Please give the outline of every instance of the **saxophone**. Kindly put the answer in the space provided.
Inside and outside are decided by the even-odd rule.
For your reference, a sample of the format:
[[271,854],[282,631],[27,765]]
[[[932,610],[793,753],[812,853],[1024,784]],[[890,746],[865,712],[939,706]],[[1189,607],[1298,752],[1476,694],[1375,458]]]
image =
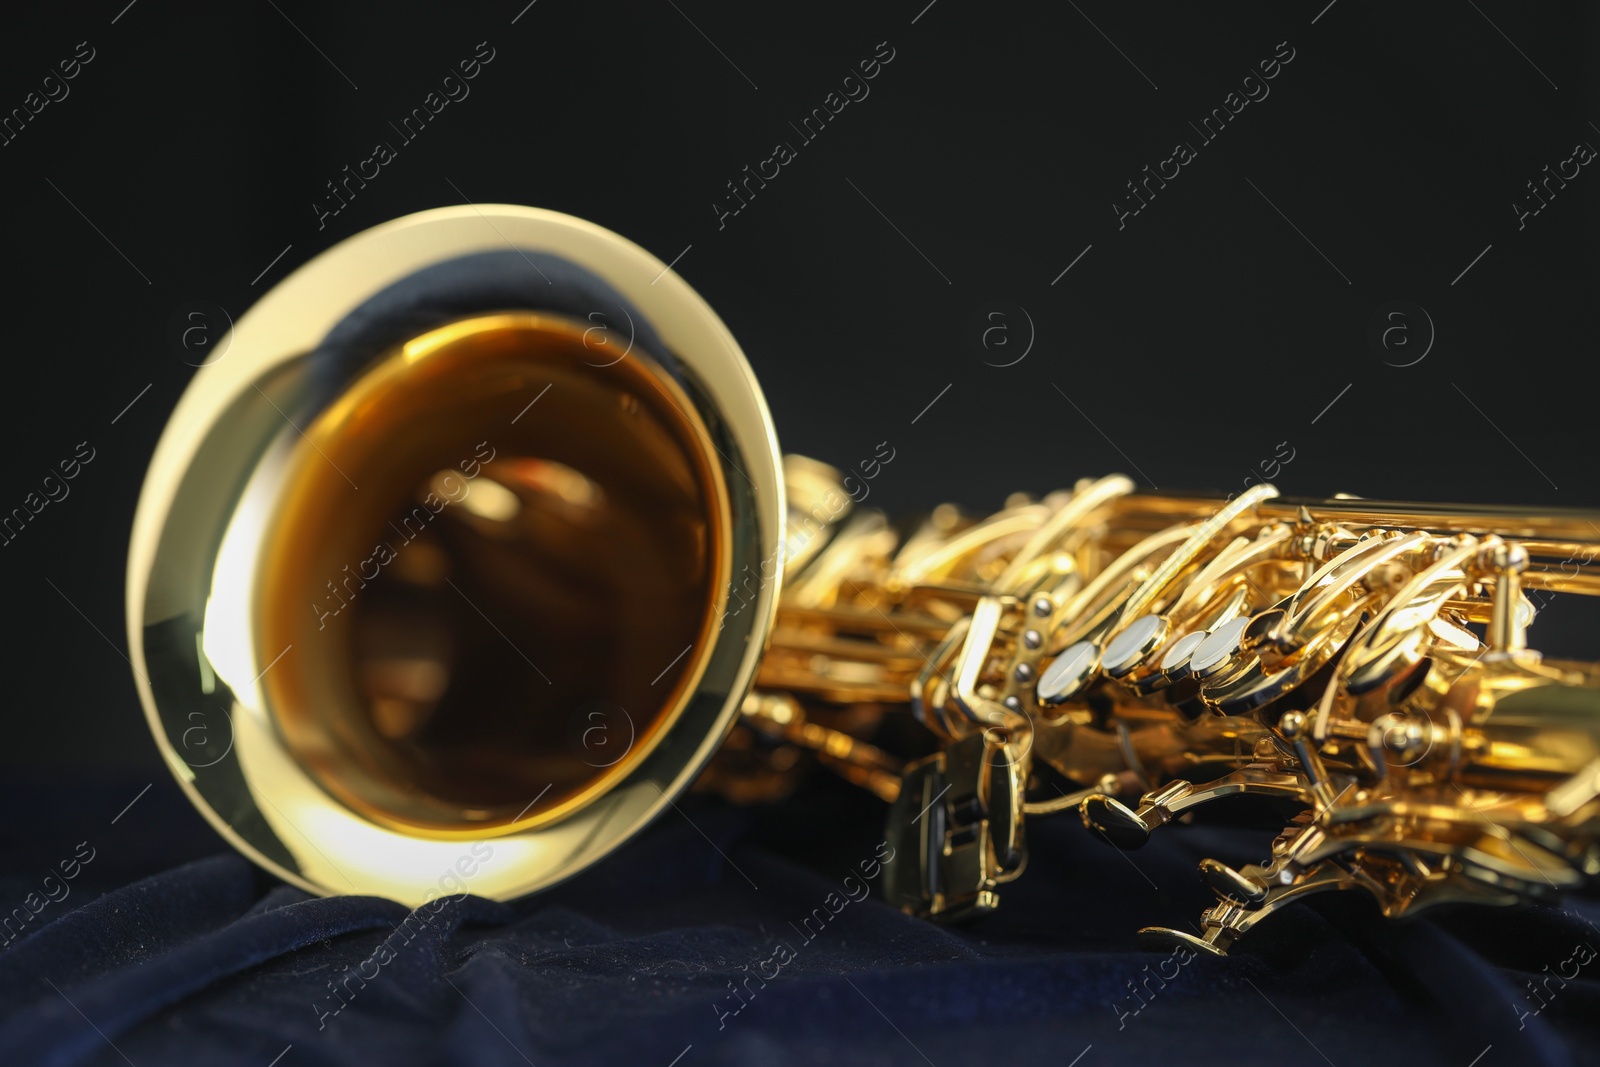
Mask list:
[[[1027,863],[1026,821],[1072,811],[1111,846],[1128,850],[1210,800],[1253,795],[1284,818],[1262,862],[1237,869],[1206,859],[1199,872],[1218,896],[1196,934],[1149,927],[1142,938],[1222,954],[1268,916],[1314,892],[1359,889],[1393,917],[1443,903],[1505,904],[1583,888],[1600,870],[1600,666],[1542,658],[1525,639],[1536,613],[1555,594],[1600,594],[1600,514],[1358,500],[1287,500],[1263,483],[1227,499],[1145,492],[1116,474],[972,517],[947,504],[903,528],[861,502],[895,451],[887,440],[848,472],[781,452],[756,379],[726,327],[669,265],[595,224],[531,207],[478,205],[414,214],[348,239],[292,273],[238,321],[168,421],[142,490],[129,551],[128,626],[136,683],[157,744],[188,797],[227,840],[266,869],[313,893],[374,893],[417,906],[451,890],[507,900],[542,890],[612,853],[697,783],[740,802],[780,797],[807,765],[822,764],[889,802],[884,896],[906,912],[944,921],[984,915]],[[914,719],[930,754],[906,761],[877,742],[890,717]]]

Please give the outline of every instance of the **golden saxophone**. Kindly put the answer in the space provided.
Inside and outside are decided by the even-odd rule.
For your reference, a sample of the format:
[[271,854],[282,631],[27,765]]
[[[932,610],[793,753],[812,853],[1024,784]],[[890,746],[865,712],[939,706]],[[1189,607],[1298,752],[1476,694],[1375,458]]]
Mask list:
[[[417,905],[457,886],[496,900],[524,896],[571,876],[619,847],[698,781],[737,800],[779,796],[803,766],[818,761],[890,801],[885,897],[908,912],[947,920],[985,913],[1026,863],[1025,821],[1070,810],[1116,847],[1131,848],[1199,804],[1235,794],[1265,798],[1284,812],[1284,826],[1256,866],[1200,865],[1218,899],[1196,935],[1152,927],[1144,936],[1221,953],[1264,918],[1309,893],[1360,889],[1392,917],[1444,902],[1509,903],[1585,887],[1600,869],[1600,667],[1541,658],[1524,635],[1550,596],[1600,593],[1600,514],[1334,499],[1290,502],[1263,484],[1228,499],[1145,493],[1121,475],[1086,481],[977,519],[944,504],[907,531],[858,502],[895,451],[888,441],[848,472],[781,453],[758,384],[726,327],[669,266],[602,227],[550,211],[487,204],[414,214],[346,240],[294,272],[244,315],[181,400],[152,459],[131,535],[127,619],[139,694],[164,757],[196,806],[235,847],[287,881],[317,893],[372,893]],[[938,751],[907,763],[872,743],[884,717],[911,714]]]

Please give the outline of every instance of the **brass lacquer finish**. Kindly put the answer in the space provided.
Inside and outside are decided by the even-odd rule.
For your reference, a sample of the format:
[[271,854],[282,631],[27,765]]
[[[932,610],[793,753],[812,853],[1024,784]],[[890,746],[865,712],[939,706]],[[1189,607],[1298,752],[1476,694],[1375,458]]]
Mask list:
[[[500,315],[458,322],[413,339],[375,364],[309,427],[294,453],[281,505],[269,522],[257,592],[261,608],[257,653],[263,663],[291,646],[302,653],[263,674],[262,684],[291,754],[335,797],[371,818],[426,833],[546,825],[603,792],[647,756],[693,693],[721,613],[727,584],[725,488],[703,425],[674,381],[641,352],[612,364],[590,327],[553,316]],[[554,401],[518,417],[532,397],[548,389]]]
[[[1000,887],[1024,869],[1024,821],[1071,809],[1113,846],[1132,849],[1193,808],[1227,797],[1263,797],[1291,815],[1274,841],[1263,840],[1263,862],[1237,870],[1207,859],[1199,871],[1220,899],[1195,933],[1150,927],[1146,939],[1221,952],[1283,906],[1315,892],[1359,889],[1391,917],[1450,902],[1507,903],[1588,885],[1600,870],[1600,666],[1542,659],[1525,635],[1547,595],[1597,592],[1600,515],[1341,500],[1284,502],[1269,485],[1225,501],[1137,493],[1119,476],[1013,505],[983,520],[937,516],[896,548],[866,554],[825,612],[785,599],[768,664],[799,648],[828,649],[801,681],[765,666],[757,684],[780,681],[818,701],[848,699],[906,684],[913,713],[943,741],[940,754],[905,767],[889,825],[902,860],[888,870],[889,899],[914,913],[957,919],[997,907]],[[771,719],[771,697],[746,702],[746,719]]]
[[[355,237],[295,273],[240,321],[225,359],[202,371],[166,431],[142,495],[130,556],[129,630],[146,710],[168,761],[198,806],[232,842],[273,871],[317,892],[371,892],[414,903],[446,890],[440,874],[500,900],[538,890],[604,857],[694,780],[742,802],[780,797],[809,762],[820,762],[890,802],[885,895],[905,911],[947,920],[986,913],[1027,864],[1026,822],[1071,811],[1113,847],[1130,848],[1214,800],[1254,796],[1275,819],[1256,865],[1200,864],[1218,899],[1194,932],[1151,927],[1146,938],[1222,953],[1277,911],[1313,893],[1356,889],[1392,917],[1451,902],[1506,903],[1588,886],[1600,872],[1600,665],[1542,658],[1527,635],[1550,596],[1600,594],[1600,514],[1337,499],[1288,502],[1264,484],[1228,500],[1139,492],[1127,477],[1107,476],[975,519],[943,504],[908,532],[852,502],[837,471],[795,456],[782,463],[755,380],[717,318],[666,265],[600,228],[545,211],[492,206],[419,214]],[[328,383],[307,354],[364,299],[416,270],[503,247],[556,255],[606,281],[659,334],[658,352],[586,317],[539,311],[538,284],[511,305],[433,323]],[[931,755],[906,762],[876,736],[887,715],[920,722]],[[628,734],[593,760],[590,722]]]
[[[414,905],[457,888],[510,900],[568,877],[614,850],[686,790],[737,718],[774,613],[784,557],[781,470],[768,412],[738,346],[707,305],[659,260],[607,230],[552,211],[481,204],[414,215],[351,238],[291,274],[238,321],[219,358],[201,370],[170,420],[147,474],[130,546],[127,623],[137,682],[159,747],[196,806],[241,852],[310,892],[379,894]],[[418,272],[481,254],[509,254],[528,279],[528,300],[440,321],[365,361],[345,366],[316,355],[323,338],[374,295]],[[553,256],[605,282],[615,294],[594,312],[545,313],[537,255]],[[724,611],[731,574],[764,564],[773,581],[747,591],[737,614]]]

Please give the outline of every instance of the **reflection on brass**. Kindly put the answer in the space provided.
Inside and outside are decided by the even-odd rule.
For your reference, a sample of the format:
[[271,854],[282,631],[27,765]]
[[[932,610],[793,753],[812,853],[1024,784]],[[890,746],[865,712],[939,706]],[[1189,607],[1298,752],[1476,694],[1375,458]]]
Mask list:
[[[260,612],[257,652],[265,659],[292,645],[302,654],[262,676],[289,752],[336,798],[373,819],[424,832],[476,832],[549,822],[607,788],[646,756],[691,692],[698,662],[717,619],[727,521],[702,428],[668,375],[643,354],[602,369],[578,324],[550,317],[501,315],[460,322],[420,336],[380,360],[304,431],[279,507],[269,520],[257,583]],[[628,757],[608,765],[567,741],[618,707],[630,709],[634,739]],[[546,390],[543,404],[518,417],[530,397]]]
[[[887,440],[844,472],[778,451],[764,403],[739,349],[708,307],[661,262],[601,228],[550,212],[488,205],[416,215],[351,239],[295,273],[240,322],[226,359],[198,374],[153,458],[130,550],[129,626],[145,707],[167,759],[199,808],[240,850],[311,891],[377,893],[415,904],[452,887],[504,900],[543,888],[607,856],[696,781],[742,803],[780,799],[807,767],[820,763],[890,802],[885,896],[909,912],[947,920],[986,913],[1027,863],[1026,821],[1071,811],[1113,847],[1134,848],[1200,804],[1256,796],[1282,820],[1263,836],[1261,862],[1235,868],[1207,859],[1198,872],[1219,898],[1194,933],[1152,926],[1145,938],[1222,954],[1264,919],[1309,894],[1358,889],[1392,917],[1454,902],[1508,903],[1586,886],[1600,873],[1600,665],[1543,658],[1527,641],[1535,616],[1553,597],[1600,592],[1600,514],[1355,500],[1285,501],[1267,484],[1227,500],[1143,492],[1116,475],[1036,498],[1019,494],[987,518],[942,505],[904,529],[864,503],[897,456]],[[308,353],[354,307],[397,277],[503,244],[560,257],[607,281],[659,335],[662,352],[571,315],[504,309],[431,327],[357,368],[315,367]],[[909,718],[932,754],[905,761],[884,725]]]

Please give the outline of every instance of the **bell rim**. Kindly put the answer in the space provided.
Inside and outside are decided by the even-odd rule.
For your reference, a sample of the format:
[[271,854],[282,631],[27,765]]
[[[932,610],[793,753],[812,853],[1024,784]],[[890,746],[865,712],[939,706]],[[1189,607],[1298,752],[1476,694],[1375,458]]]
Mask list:
[[[236,320],[218,356],[195,374],[163,430],[141,488],[128,554],[127,630],[140,704],[165,762],[195,807],[237,850],[282,879],[316,895],[355,893],[383,896],[416,906],[440,893],[440,861],[484,843],[512,854],[498,864],[467,859],[464,892],[504,900],[525,896],[570,877],[608,855],[665,811],[698,774],[737,718],[772,626],[782,577],[783,485],[780,453],[769,410],[746,357],[716,313],[671,267],[642,248],[595,223],[540,208],[483,204],[433,209],[387,222],[336,243],[286,276]],[[206,670],[204,644],[212,587],[201,605],[195,577],[216,568],[224,537],[202,540],[198,562],[172,567],[170,557],[195,536],[173,535],[184,488],[192,490],[204,449],[229,432],[222,424],[235,404],[268,375],[305,360],[322,336],[361,302],[401,278],[458,256],[507,248],[559,255],[603,278],[647,317],[683,371],[700,416],[722,436],[717,449],[735,518],[729,530],[733,575],[749,564],[765,577],[750,607],[725,618],[695,699],[673,728],[677,736],[658,748],[612,791],[567,823],[504,834],[452,834],[442,838],[356,834],[358,859],[341,865],[324,853],[351,849],[350,828],[325,815],[360,818],[323,793],[327,809],[290,819],[270,793],[282,783],[281,750],[275,753],[265,711],[248,691],[228,709],[228,748],[215,763],[185,755],[188,737],[152,685],[153,665],[164,679],[173,669],[171,649],[154,651],[170,662],[152,664],[145,628],[199,611],[194,657]],[[261,464],[263,442],[242,448],[249,463]],[[244,492],[223,510],[232,529]]]

